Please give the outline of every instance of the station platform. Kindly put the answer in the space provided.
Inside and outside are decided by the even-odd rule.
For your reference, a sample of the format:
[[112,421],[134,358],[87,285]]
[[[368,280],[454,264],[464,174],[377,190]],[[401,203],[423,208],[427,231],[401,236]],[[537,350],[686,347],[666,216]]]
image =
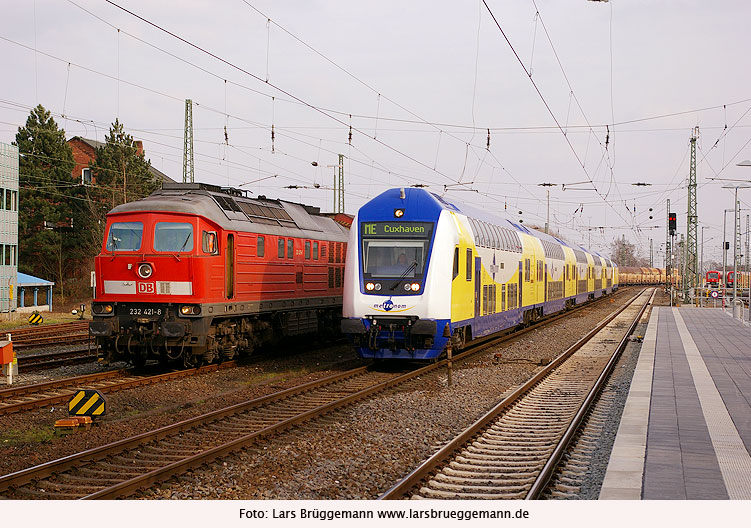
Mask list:
[[604,499],[651,500],[751,499],[751,327],[718,309],[707,308],[655,306],[652,311],[599,498]]

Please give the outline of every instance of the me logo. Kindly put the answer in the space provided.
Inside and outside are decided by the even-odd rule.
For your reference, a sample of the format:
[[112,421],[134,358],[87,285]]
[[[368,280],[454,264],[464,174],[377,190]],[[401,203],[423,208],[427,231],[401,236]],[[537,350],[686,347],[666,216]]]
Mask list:
[[374,224],[363,224],[364,234],[367,235],[375,235],[376,233],[376,225]]
[[155,282],[137,282],[138,290],[138,294],[156,294]]
[[394,305],[394,303],[390,300],[388,300],[383,303],[383,308],[385,311],[389,311],[393,309]]

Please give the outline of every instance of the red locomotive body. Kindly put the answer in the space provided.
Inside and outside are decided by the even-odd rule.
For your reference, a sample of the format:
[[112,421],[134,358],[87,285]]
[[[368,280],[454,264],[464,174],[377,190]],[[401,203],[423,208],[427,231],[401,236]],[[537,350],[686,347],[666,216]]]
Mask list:
[[346,220],[321,215],[316,208],[278,200],[244,198],[240,192],[203,184],[165,184],[163,189],[142,200],[118,206],[109,213],[102,250],[96,258],[96,297],[90,330],[111,360],[127,359],[138,365],[149,359],[180,360],[188,367],[219,359],[228,359],[285,336],[312,334],[331,336],[338,332],[342,300],[342,279],[347,236]]
[[720,286],[722,276],[722,272],[720,271],[711,270],[706,273],[706,283],[707,287],[716,288]]

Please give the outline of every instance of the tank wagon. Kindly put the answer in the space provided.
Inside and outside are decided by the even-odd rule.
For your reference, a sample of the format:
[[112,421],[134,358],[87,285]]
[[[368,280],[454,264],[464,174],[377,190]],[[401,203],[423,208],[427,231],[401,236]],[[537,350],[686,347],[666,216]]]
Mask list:
[[352,219],[344,215],[322,215],[317,208],[264,197],[248,198],[241,191],[204,184],[166,184],[147,198],[115,207],[108,215],[100,254],[95,259],[96,291],[90,332],[111,360],[124,359],[141,366],[148,358],[181,362],[186,368],[217,360],[228,359],[284,337],[311,334],[327,336],[338,335],[348,226]]
[[447,199],[423,189],[389,189],[362,207],[355,218],[349,236],[344,286],[342,330],[352,341],[359,355],[365,358],[433,359],[443,354],[449,341],[456,350],[472,340],[519,325],[530,324],[544,315],[560,311],[611,292],[618,287],[618,268],[608,258],[506,219],[502,215]]

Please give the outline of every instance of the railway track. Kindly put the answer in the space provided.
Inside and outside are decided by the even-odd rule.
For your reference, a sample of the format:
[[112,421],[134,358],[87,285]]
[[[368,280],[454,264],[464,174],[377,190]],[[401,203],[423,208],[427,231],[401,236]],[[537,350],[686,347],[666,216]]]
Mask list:
[[70,350],[36,354],[26,354],[18,357],[19,365],[23,372],[34,371],[66,365],[85,363],[96,361],[98,358],[98,348],[88,346]]
[[654,291],[644,290],[619,311],[605,319],[592,331],[505,399],[469,428],[447,444],[404,479],[379,498],[384,499],[530,499],[539,497],[550,478],[626,342],[654,295]]
[[0,390],[0,415],[9,414],[53,405],[62,402],[66,402],[78,391],[82,389],[93,389],[105,393],[111,393],[146,385],[150,385],[172,380],[215,371],[224,368],[236,366],[235,361],[209,365],[196,369],[182,370],[155,375],[139,375],[130,370],[116,370],[93,374],[71,377],[37,384],[33,384]]
[[[149,432],[0,477],[0,496],[17,499],[30,498],[48,499],[101,498],[107,499],[131,495],[139,490],[253,444],[262,439],[429,373],[447,367],[444,360],[404,374],[375,371],[372,367],[362,367],[209,413]],[[466,359],[489,347],[520,336],[527,332],[516,332],[454,356],[455,363]],[[542,323],[530,329],[540,328]]]
[[63,340],[65,345],[88,343],[90,339],[87,320],[78,322],[56,324],[37,327],[28,327],[13,329],[2,333],[5,334],[10,333],[12,337],[14,348],[17,351],[37,348],[41,348],[52,345],[59,345]]

